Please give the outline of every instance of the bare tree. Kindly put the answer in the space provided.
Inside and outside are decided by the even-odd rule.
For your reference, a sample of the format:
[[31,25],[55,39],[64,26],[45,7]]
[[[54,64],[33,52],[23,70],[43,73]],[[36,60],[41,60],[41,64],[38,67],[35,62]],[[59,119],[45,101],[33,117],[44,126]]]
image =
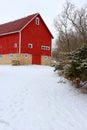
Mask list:
[[[64,46],[65,49],[66,51],[68,49],[68,51],[70,51],[70,41],[69,41],[69,35],[68,35],[68,21],[65,15],[64,15],[64,13],[61,16],[58,16],[58,18],[57,18],[58,20],[55,21],[55,26],[58,32],[59,32],[59,43],[61,43],[62,44],[62,48]],[[65,48],[65,45],[66,45],[66,48]],[[67,49],[66,48],[67,48]]]
[[71,23],[72,25],[78,33],[82,36],[83,40],[83,42],[87,44],[87,6],[80,8],[82,9],[76,10],[75,11],[75,6],[69,2],[67,1],[65,6],[64,7],[64,11],[67,18]]
[[59,55],[58,54],[58,53],[63,52],[68,52],[78,49],[76,48],[80,48],[82,45],[83,44],[87,44],[87,6],[85,6],[79,9],[76,9],[74,5],[71,3],[67,1],[66,0],[65,6],[64,4],[63,10],[60,15],[58,15],[54,22],[55,27],[58,33],[58,36],[56,42],[56,46],[57,44],[55,54]]

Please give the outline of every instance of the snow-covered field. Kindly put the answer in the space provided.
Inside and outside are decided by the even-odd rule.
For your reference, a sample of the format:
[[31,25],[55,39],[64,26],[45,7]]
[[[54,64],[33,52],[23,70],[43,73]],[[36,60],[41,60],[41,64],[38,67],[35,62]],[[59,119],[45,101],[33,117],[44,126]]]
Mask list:
[[57,73],[54,72],[52,67],[42,66],[31,65],[29,66],[0,66],[0,130],[87,130],[87,95],[80,93],[78,90],[71,86],[69,82],[61,77],[58,77]]

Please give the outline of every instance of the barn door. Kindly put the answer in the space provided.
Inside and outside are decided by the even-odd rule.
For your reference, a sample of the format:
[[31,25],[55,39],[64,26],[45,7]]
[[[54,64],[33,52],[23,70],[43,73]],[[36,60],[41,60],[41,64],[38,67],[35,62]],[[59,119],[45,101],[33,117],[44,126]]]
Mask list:
[[35,64],[40,65],[41,63],[41,56],[39,55],[32,55],[32,64]]

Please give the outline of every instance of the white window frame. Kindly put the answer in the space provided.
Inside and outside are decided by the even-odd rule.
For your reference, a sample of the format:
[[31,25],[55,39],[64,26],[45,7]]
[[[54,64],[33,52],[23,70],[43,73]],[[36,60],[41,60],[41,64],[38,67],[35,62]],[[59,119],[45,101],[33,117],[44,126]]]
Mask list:
[[13,54],[9,54],[9,58],[13,58],[15,56]]
[[50,48],[51,47],[47,46],[42,45],[41,48],[43,50],[50,50]]
[[32,43],[28,43],[28,48],[33,48],[33,44]]
[[36,25],[39,25],[40,23],[40,18],[38,17],[36,17],[35,21]]
[[44,44],[43,46],[42,44],[41,49],[44,50],[45,48]]
[[50,47],[48,46],[46,46],[46,50],[50,50]]
[[28,58],[30,56],[28,54],[24,54],[24,58]]

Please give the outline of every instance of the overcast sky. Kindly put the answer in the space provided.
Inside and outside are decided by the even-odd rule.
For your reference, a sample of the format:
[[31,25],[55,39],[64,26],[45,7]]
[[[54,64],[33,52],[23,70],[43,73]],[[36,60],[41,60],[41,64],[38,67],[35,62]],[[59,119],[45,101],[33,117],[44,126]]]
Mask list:
[[[62,11],[62,8],[65,2],[65,0],[0,0],[0,24],[10,21],[12,21],[16,19],[22,18],[29,15],[34,13],[39,12],[47,25],[53,34],[54,35],[55,35],[54,30],[53,21],[56,16]],[[78,7],[80,7],[86,4],[87,2],[86,2],[87,0],[70,0],[70,2],[71,2],[77,6]]]

